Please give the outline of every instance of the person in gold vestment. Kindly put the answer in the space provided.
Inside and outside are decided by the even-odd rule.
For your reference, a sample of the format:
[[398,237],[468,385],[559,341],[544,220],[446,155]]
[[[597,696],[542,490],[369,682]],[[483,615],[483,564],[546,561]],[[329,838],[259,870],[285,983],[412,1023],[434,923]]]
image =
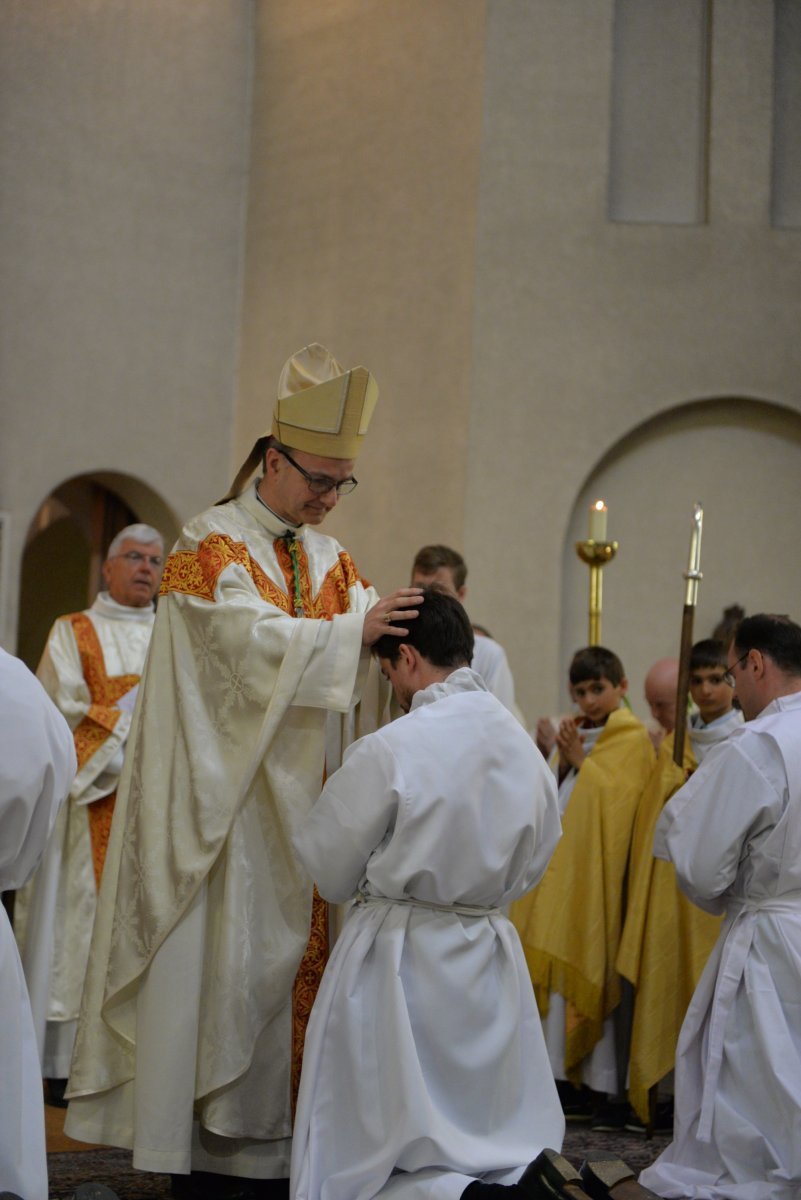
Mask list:
[[[538,887],[511,907],[510,916],[519,933],[540,1007],[550,1060],[568,1118],[573,1104],[586,1105],[588,1120],[595,1104],[620,1092],[620,1075],[613,1015],[622,995],[615,964],[623,918],[624,885],[632,830],[638,803],[654,763],[654,752],[646,728],[622,703],[628,685],[619,657],[605,647],[590,646],[575,653],[569,672],[571,692],[583,715],[562,720],[559,731],[559,797],[564,834]],[[601,1097],[574,1096],[575,1085],[584,1085]]]
[[[682,768],[674,762],[674,733],[668,733],[659,749],[655,767],[638,808],[630,857],[627,913],[617,961],[618,970],[636,988],[629,1060],[629,1100],[643,1126],[649,1124],[649,1090],[672,1072],[677,1041],[686,1010],[719,933],[720,917],[702,910],[680,891],[672,863],[653,857],[654,830],[664,806],[715,745],[724,740],[742,724],[742,713],[733,707],[733,689],[726,680],[727,658],[724,644],[707,638],[691,647],[689,689],[698,711],[690,718]],[[672,1097],[666,1094],[656,1106],[657,1130],[672,1130]]]
[[368,649],[395,618],[414,617],[420,589],[404,588],[383,599],[361,577],[346,550],[316,529],[343,494],[356,488],[353,466],[377,400],[376,380],[363,366],[345,370],[324,347],[314,343],[291,357],[283,369],[270,433],[258,439],[225,499],[188,523],[166,564],[149,661],[112,832],[70,1080],[67,1132],[83,1140],[132,1147],[134,1167],[173,1174],[176,1195],[281,1195],[287,1193],[293,1111],[305,1026],[327,956],[327,912],[291,847],[293,834],[350,741],[380,724],[388,696]]
[[61,1106],[70,1064],[98,894],[119,780],[140,678],[143,669],[155,617],[153,601],[161,579],[164,549],[162,534],[147,524],[134,524],[121,530],[110,544],[103,567],[105,586],[87,611],[59,617],[51,630],[36,674],[72,729],[79,768],[67,802],[62,808],[39,871],[17,897],[14,921],[33,1010],[43,1074],[48,1081],[49,1102]]

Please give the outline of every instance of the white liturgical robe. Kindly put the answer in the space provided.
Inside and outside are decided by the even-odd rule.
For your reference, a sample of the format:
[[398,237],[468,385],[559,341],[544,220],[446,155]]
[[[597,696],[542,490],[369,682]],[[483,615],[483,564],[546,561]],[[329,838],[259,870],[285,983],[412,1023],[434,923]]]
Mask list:
[[324,897],[341,903],[359,893],[329,962],[308,1027],[293,1149],[291,1190],[294,1200],[368,1200],[377,1195],[455,1200],[476,1177],[511,1183],[544,1146],[561,1147],[564,1123],[545,1048],[536,1003],[517,933],[499,908],[523,894],[541,878],[560,833],[554,778],[530,738],[470,668],[463,668],[415,695],[409,714],[354,745],[295,837],[295,847]]
[[[70,791],[69,803],[62,808],[39,870],[17,899],[15,925],[30,996],[45,1078],[66,1078],[69,1071],[97,901],[97,889],[90,836],[88,805],[109,795],[117,788],[131,722],[138,680],[143,669],[155,617],[154,606],[130,607],[116,603],[108,593],[100,593],[85,615],[97,636],[93,646],[79,645],[73,617],[62,617],[54,624],[36,674],[72,729],[79,758],[79,769]],[[122,680],[114,702],[97,694],[108,680]]]
[[[20,888],[36,867],[75,773],[75,752],[69,727],[26,666],[0,649],[0,891]],[[42,1087],[38,1053],[28,995],[15,941],[4,907],[0,906],[0,1191],[10,1191],[30,1200],[48,1200]]]
[[801,1194],[801,692],[774,700],[757,718],[734,730],[728,741],[710,751],[696,773],[668,802],[657,826],[653,852],[674,864],[681,887],[696,904],[727,915],[687,1013],[677,1047],[674,1140],[640,1179],[661,1196],[714,1200],[796,1200]]
[[[313,883],[290,849],[296,825],[318,797],[331,745],[376,727],[385,695],[376,684],[380,673],[362,644],[364,613],[379,597],[359,577],[347,553],[332,539],[307,526],[295,531],[296,543],[283,540],[287,528],[250,491],[190,521],[165,566],[154,631],[120,787],[102,883],[70,1081],[67,1133],[83,1140],[132,1147],[134,1167],[181,1174],[193,1169],[262,1179],[287,1176],[291,1144],[292,1072],[303,1044],[294,984],[310,933]],[[336,738],[326,738],[332,717],[341,729]]]

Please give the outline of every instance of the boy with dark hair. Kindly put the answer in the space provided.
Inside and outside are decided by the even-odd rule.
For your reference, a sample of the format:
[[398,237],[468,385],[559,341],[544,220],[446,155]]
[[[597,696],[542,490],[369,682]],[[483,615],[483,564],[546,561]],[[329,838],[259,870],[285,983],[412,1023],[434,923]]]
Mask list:
[[[719,931],[720,919],[696,907],[679,890],[672,865],[653,856],[654,828],[665,804],[714,745],[726,739],[742,722],[742,714],[733,707],[733,689],[727,678],[725,646],[714,639],[703,639],[691,648],[689,681],[690,693],[697,709],[688,724],[682,768],[674,764],[674,732],[669,732],[659,749],[656,764],[640,801],[632,840],[626,919],[617,961],[618,970],[635,988],[629,1071],[629,1099],[639,1121],[630,1122],[630,1128],[643,1128],[650,1124],[649,1091],[673,1071],[675,1049],[683,1017]],[[655,1128],[661,1132],[672,1128],[672,1097],[665,1094],[657,1104]]]
[[[561,721],[557,737],[563,835],[540,886],[513,906],[510,914],[522,941],[543,1018],[549,1054],[568,1118],[589,1117],[607,1094],[618,1095],[620,1088],[613,1015],[620,1001],[620,983],[615,966],[623,916],[623,892],[631,833],[637,805],[655,759],[646,727],[623,704],[628,685],[621,659],[605,647],[589,646],[575,653],[569,669],[571,692],[581,714]],[[602,1094],[596,1097],[568,1086],[568,1082]]]
[[[413,563],[411,581],[413,585],[425,586],[434,584],[442,586],[464,604],[466,593],[467,565],[460,552],[440,543],[423,546],[417,553]],[[504,649],[486,630],[474,624],[473,630],[476,635],[470,661],[470,665],[482,678],[490,691],[524,724],[522,715],[515,701],[514,681]]]

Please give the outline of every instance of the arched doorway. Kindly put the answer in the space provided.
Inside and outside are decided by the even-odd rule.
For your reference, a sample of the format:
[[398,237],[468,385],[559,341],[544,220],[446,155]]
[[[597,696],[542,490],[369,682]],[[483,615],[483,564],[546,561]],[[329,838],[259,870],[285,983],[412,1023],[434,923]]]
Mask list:
[[[602,642],[620,654],[628,673],[632,703],[639,716],[648,715],[642,697],[642,681],[647,668],[658,657],[677,654],[693,506],[697,499],[704,506],[703,574],[695,620],[695,638],[709,636],[725,606],[738,601],[748,612],[779,611],[801,621],[801,559],[796,552],[798,512],[801,495],[801,415],[770,402],[735,397],[699,400],[678,406],[634,429],[602,457],[577,493],[564,544],[562,568],[561,661],[564,666],[575,649],[587,642],[588,570],[575,555],[575,542],[587,537],[589,504],[601,497],[609,506],[608,537],[621,543],[617,558],[605,569]],[[567,703],[564,679],[560,679],[560,697]]]
[[157,494],[139,480],[118,473],[99,472],[74,477],[63,482],[43,500],[28,529],[21,567],[20,595],[17,654],[32,670],[36,669],[51,625],[58,616],[85,608],[92,602],[102,583],[101,569],[107,548],[115,535],[128,524],[141,521],[151,524],[163,532],[167,546],[171,545],[177,530],[177,519]]

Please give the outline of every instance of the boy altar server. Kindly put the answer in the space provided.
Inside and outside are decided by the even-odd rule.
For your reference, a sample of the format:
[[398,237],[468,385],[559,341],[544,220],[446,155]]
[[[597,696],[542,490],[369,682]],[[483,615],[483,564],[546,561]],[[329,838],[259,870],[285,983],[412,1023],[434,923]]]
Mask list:
[[[636,987],[629,1064],[629,1100],[643,1124],[649,1123],[649,1090],[673,1070],[676,1045],[684,1014],[718,934],[721,919],[697,907],[678,890],[673,865],[653,857],[654,828],[665,804],[712,749],[742,724],[742,713],[733,707],[733,690],[726,673],[726,647],[713,639],[705,639],[692,646],[689,667],[689,692],[698,709],[689,721],[682,768],[674,763],[674,731],[668,733],[659,747],[657,762],[639,805],[632,841],[626,918],[617,963],[619,972]],[[672,1097],[657,1105],[657,1129],[672,1129]]]
[[368,1200],[373,1196],[455,1199],[471,1186],[481,1192],[487,1183],[514,1183],[543,1146],[561,1146],[564,1125],[519,939],[500,908],[533,886],[545,869],[560,832],[554,779],[528,735],[470,668],[474,633],[456,597],[430,587],[406,638],[381,638],[374,649],[406,715],[354,745],[296,835],[294,846],[322,894],[333,903],[357,898],[333,952],[309,1023],[293,1145],[291,1192],[297,1200]]
[[690,1004],[677,1046],[675,1139],[640,1179],[661,1196],[711,1200],[796,1200],[801,1193],[801,806],[801,628],[786,617],[761,614],[742,620],[729,651],[729,673],[746,722],[708,755],[692,778],[668,803],[657,825],[653,852],[673,863],[680,885],[693,900],[726,915],[721,932]]
[[[622,994],[615,965],[622,925],[625,878],[632,830],[638,803],[654,764],[654,750],[644,725],[623,704],[628,685],[621,659],[606,647],[588,646],[576,652],[569,667],[570,688],[582,715],[563,719],[556,739],[559,750],[559,801],[564,835],[539,887],[513,907],[510,914],[520,935],[541,1009],[551,1063],[568,1116],[590,1117],[604,1102],[603,1097],[589,1097],[570,1086],[581,1084],[595,1092],[617,1097],[620,1085],[614,1014]],[[606,1123],[604,1112],[594,1114]]]

